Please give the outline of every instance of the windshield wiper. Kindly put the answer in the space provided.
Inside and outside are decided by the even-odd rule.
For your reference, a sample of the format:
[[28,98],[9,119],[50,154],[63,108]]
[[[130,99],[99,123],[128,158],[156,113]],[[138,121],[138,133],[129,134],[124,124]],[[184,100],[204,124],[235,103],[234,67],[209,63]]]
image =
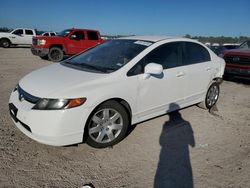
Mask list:
[[70,66],[85,68],[92,70],[94,70],[100,72],[107,73],[109,72],[108,69],[92,65],[88,64],[82,64],[76,63],[69,61],[65,61],[61,63],[66,64]]
[[91,65],[89,64],[79,64],[79,66],[88,68],[96,70],[104,73],[108,73],[109,72],[108,69],[103,67]]

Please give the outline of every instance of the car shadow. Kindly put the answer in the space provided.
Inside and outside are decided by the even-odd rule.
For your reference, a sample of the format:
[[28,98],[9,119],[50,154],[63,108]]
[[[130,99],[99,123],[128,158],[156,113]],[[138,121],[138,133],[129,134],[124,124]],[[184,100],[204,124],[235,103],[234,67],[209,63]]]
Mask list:
[[[183,119],[179,111],[169,112],[169,121],[165,122],[162,128],[161,136],[160,137],[159,142],[161,146],[161,150],[159,158],[158,167],[155,175],[154,184],[154,188],[171,187],[193,187],[193,179],[192,170],[189,153],[189,145],[193,147],[195,146],[195,141],[192,128],[189,122]],[[170,109],[179,109],[179,106],[174,103],[170,105]]]

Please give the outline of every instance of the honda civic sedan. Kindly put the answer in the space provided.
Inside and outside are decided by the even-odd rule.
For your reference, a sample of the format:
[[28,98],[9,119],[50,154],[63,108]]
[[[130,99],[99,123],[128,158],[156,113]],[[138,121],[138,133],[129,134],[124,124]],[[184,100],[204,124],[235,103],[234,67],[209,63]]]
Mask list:
[[21,79],[11,94],[9,102],[10,114],[16,126],[27,136],[39,142],[50,145],[61,146],[79,143],[86,141],[90,146],[100,148],[111,146],[121,141],[131,125],[185,107],[196,104],[209,110],[217,101],[219,96],[219,86],[224,72],[225,62],[204,45],[194,40],[182,38],[155,36],[134,36],[109,41],[87,50],[60,63],[50,65],[32,72]]

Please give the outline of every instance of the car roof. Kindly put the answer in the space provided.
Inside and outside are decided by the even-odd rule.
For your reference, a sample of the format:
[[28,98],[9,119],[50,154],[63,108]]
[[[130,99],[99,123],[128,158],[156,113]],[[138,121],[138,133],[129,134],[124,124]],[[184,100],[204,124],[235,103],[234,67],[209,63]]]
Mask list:
[[141,40],[153,42],[157,42],[162,40],[171,39],[178,39],[182,37],[163,36],[130,36],[128,37],[122,37],[118,39],[122,39],[135,40]]

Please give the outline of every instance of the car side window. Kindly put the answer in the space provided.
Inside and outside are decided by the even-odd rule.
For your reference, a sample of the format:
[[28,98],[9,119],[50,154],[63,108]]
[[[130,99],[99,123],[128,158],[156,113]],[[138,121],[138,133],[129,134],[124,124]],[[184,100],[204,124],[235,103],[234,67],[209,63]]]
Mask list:
[[181,60],[182,56],[182,52],[181,43],[179,42],[174,42],[172,43],[164,44],[151,52],[147,55],[145,56],[144,65],[145,66],[150,63],[157,63],[162,65],[164,70],[165,69],[177,67],[182,65]]
[[55,33],[51,33],[51,36],[55,36]]
[[93,31],[88,31],[87,34],[88,36],[88,40],[98,40],[99,38],[97,32]]
[[127,74],[127,76],[131,76],[139,74],[141,74],[144,72],[144,68],[147,64],[151,63],[155,63],[160,64],[163,66],[163,69],[168,69],[180,66],[182,65],[182,42],[173,42],[171,43],[163,44],[150,52],[135,65]]
[[49,33],[45,33],[45,34],[42,35],[44,36],[49,36]]
[[185,48],[184,59],[183,63],[186,65],[194,64],[199,63],[208,62],[206,61],[211,61],[211,58],[209,53],[207,49],[206,49],[202,46],[199,44],[191,42],[185,42]]
[[82,31],[78,31],[74,32],[71,36],[75,36],[74,39],[77,40],[84,40],[85,39],[84,32]]
[[28,35],[33,35],[33,31],[31,30],[25,30],[25,34]]
[[23,29],[18,29],[14,31],[13,34],[18,35],[22,35],[23,33]]

